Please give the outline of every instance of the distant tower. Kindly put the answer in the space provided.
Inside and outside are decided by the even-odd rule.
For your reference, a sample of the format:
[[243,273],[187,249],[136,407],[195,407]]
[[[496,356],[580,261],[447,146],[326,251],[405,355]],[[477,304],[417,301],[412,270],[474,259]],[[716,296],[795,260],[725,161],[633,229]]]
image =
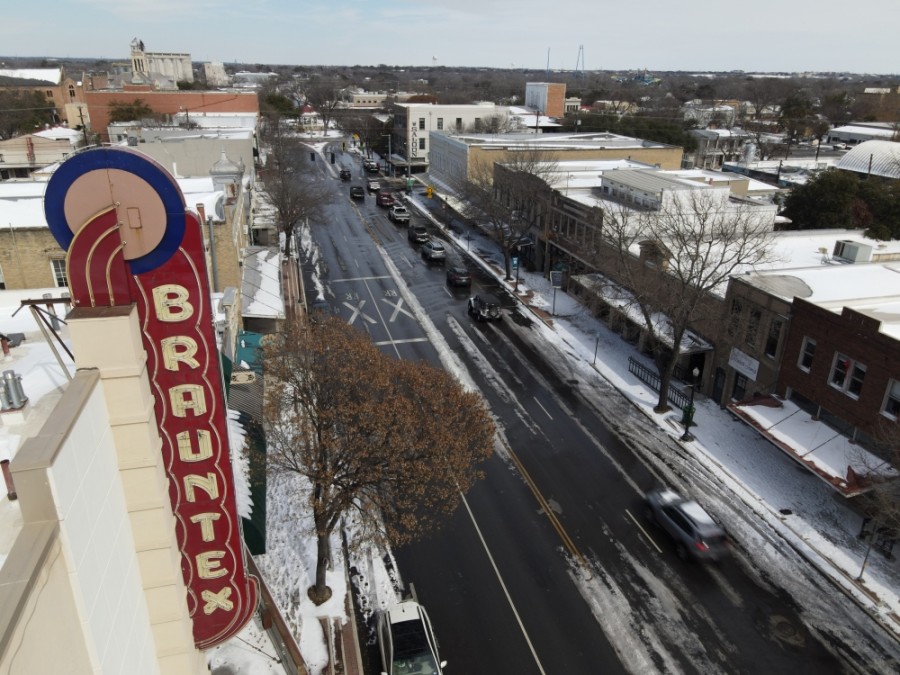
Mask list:
[[136,37],[131,42],[131,61],[134,81],[141,81],[143,77],[147,75],[149,71],[149,65],[147,61],[144,49],[144,43]]
[[576,61],[575,72],[576,78],[584,79],[584,70],[585,66],[584,61],[584,49],[583,45],[579,45],[579,49],[578,56]]

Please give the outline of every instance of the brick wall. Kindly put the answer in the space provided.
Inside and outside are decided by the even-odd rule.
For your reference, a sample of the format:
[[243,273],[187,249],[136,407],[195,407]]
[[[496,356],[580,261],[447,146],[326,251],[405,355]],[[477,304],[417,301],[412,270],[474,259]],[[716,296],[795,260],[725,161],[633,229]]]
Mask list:
[[[846,307],[838,314],[796,297],[793,306],[790,331],[786,342],[778,393],[785,395],[789,389],[819,405],[832,414],[869,435],[877,435],[879,426],[886,418],[881,413],[885,395],[891,379],[900,380],[900,347],[897,340],[879,332],[880,322]],[[828,384],[837,352],[859,362],[867,368],[858,399]],[[805,337],[816,340],[815,355],[807,373],[798,364]]]
[[133,103],[139,98],[159,115],[174,115],[187,110],[189,116],[191,112],[220,113],[259,113],[257,93],[218,91],[154,91],[147,90],[107,91],[88,91],[84,93],[93,131],[106,140],[110,118],[110,107],[113,102]]
[[0,266],[7,289],[48,288],[57,286],[52,270],[51,259],[64,259],[64,253],[46,227],[29,228],[0,228]]

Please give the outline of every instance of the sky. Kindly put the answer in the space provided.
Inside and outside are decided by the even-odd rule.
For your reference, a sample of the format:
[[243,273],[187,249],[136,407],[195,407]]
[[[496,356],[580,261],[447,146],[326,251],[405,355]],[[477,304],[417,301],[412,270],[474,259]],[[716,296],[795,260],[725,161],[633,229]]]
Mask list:
[[659,70],[777,72],[827,71],[888,74],[900,72],[895,49],[896,30],[900,23],[900,4],[895,0],[857,0],[851,4],[837,0],[763,0],[725,7],[696,0],[636,0],[630,3],[563,0],[540,5],[506,0],[301,0],[246,0],[240,3],[222,0],[44,0],[39,13],[26,3],[10,3],[0,23],[0,56],[92,57],[127,60],[132,38],[140,37],[148,51],[190,53],[194,61],[240,62],[249,64],[451,66],[553,70]]

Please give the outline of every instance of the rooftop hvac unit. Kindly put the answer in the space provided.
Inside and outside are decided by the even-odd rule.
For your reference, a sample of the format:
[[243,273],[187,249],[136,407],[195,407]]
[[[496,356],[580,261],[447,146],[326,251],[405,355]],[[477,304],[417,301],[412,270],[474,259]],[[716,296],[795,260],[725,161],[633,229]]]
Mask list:
[[854,263],[859,262],[869,262],[872,258],[873,248],[868,245],[848,240],[838,240],[835,245],[833,253],[833,257]]

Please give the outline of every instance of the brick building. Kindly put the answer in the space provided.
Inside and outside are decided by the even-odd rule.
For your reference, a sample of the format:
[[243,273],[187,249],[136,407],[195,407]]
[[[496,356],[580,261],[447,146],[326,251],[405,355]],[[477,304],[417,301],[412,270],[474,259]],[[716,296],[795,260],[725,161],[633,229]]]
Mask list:
[[526,82],[525,105],[536,110],[549,117],[564,117],[566,110],[566,85],[562,83]]
[[153,110],[158,116],[185,114],[189,120],[191,113],[259,113],[258,97],[255,92],[213,91],[154,91],[150,86],[127,86],[121,91],[105,90],[84,92],[85,100],[89,113],[92,131],[105,141],[109,140],[109,132],[110,112],[114,103],[134,103],[139,99]]
[[0,69],[0,91],[17,91],[38,92],[55,110],[54,123],[64,122],[74,127],[82,123],[82,119],[87,117],[84,107],[84,91],[81,83],[67,75],[63,67],[56,68],[8,69]]
[[855,309],[845,306],[839,311],[798,298],[793,301],[790,333],[786,342],[778,393],[796,402],[817,418],[821,418],[852,438],[862,440],[878,438],[885,423],[896,424],[900,414],[900,343],[896,320],[891,321],[891,312]]

